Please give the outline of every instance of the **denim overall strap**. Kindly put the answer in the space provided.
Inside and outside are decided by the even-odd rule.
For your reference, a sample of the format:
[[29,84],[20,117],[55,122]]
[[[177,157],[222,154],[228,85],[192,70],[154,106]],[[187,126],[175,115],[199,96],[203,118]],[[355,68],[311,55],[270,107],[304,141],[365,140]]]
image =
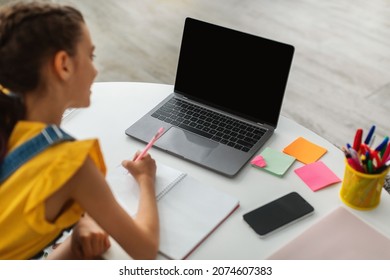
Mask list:
[[65,141],[72,141],[76,139],[66,133],[56,125],[49,125],[41,131],[41,133],[31,139],[15,149],[15,150],[8,154],[0,164],[0,184],[6,179],[22,165],[37,154],[41,152],[45,149],[52,145]]

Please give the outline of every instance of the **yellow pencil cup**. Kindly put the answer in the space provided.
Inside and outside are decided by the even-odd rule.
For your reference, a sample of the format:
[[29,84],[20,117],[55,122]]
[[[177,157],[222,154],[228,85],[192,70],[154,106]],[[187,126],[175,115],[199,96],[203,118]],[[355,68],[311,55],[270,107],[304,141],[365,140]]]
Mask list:
[[382,190],[384,185],[386,175],[388,174],[389,168],[381,173],[377,174],[368,174],[359,172],[352,168],[346,161],[345,163],[346,167],[342,184],[340,191],[340,197],[343,202],[350,207],[359,210],[369,210],[374,208],[379,205]]

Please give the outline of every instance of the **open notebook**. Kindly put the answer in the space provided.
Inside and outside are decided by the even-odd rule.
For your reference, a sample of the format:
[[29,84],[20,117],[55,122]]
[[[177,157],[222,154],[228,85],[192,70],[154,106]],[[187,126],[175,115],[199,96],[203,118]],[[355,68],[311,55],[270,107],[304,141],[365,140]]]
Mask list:
[[[166,257],[172,259],[184,259],[236,209],[239,207],[239,200],[215,188],[206,185],[194,178],[178,170],[161,163],[157,163],[156,186],[156,195],[158,202],[158,207],[160,222],[160,253]],[[138,207],[139,189],[136,182],[131,175],[129,175],[125,169],[120,166],[108,174],[107,179],[115,196],[124,209],[131,215],[135,215]],[[112,259],[123,259],[126,255],[122,249],[116,244],[107,253],[104,257]]]

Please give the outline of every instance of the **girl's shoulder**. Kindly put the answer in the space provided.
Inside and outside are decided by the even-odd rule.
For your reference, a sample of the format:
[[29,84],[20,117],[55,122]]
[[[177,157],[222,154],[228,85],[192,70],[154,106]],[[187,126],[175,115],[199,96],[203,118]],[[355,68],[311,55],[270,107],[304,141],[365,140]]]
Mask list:
[[[70,167],[77,165],[78,166],[85,161],[86,157],[90,156],[99,170],[105,174],[106,170],[105,164],[98,139],[85,139],[83,140],[67,141],[56,144],[46,149],[31,159],[36,167],[44,165],[50,166],[58,164],[65,165],[66,163]],[[46,126],[46,124],[38,122],[23,121],[19,121],[12,132],[8,145],[8,151],[10,152],[16,148],[40,133]]]

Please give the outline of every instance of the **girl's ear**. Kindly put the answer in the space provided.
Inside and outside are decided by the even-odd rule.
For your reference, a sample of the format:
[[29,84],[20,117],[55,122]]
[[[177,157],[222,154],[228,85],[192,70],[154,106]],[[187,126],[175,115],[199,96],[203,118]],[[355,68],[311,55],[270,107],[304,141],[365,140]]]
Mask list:
[[60,79],[64,80],[68,80],[73,70],[71,57],[69,56],[67,52],[63,51],[60,51],[55,54],[54,59],[54,69]]

